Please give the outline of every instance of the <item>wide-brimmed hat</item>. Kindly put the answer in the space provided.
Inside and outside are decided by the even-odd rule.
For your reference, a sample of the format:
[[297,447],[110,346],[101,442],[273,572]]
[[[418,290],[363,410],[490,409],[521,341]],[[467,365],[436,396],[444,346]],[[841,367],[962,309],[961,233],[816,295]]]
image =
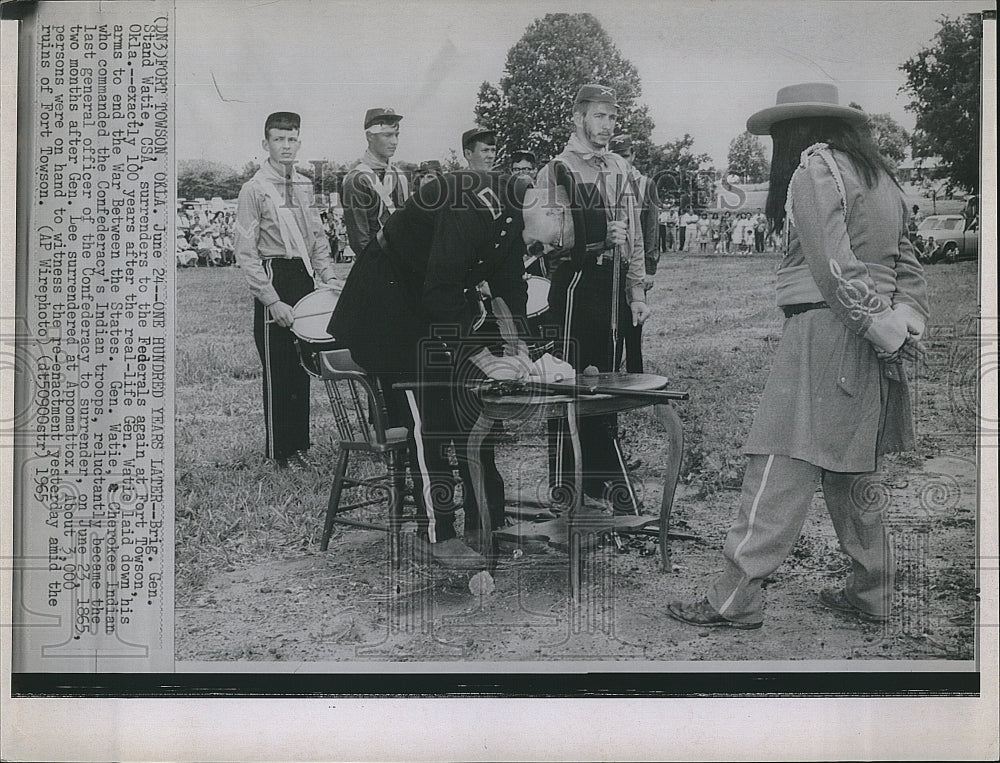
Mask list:
[[861,110],[839,104],[839,93],[837,87],[831,83],[802,83],[783,87],[777,92],[776,105],[756,112],[747,121],[747,130],[754,135],[768,135],[774,123],[795,118],[812,117],[835,117],[856,123],[864,123],[868,116]]

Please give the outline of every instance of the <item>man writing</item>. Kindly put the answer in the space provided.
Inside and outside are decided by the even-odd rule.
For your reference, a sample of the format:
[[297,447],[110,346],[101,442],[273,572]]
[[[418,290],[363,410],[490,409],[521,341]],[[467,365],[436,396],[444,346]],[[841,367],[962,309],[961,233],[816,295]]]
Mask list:
[[[418,550],[427,550],[439,565],[465,569],[483,568],[487,560],[456,536],[451,470],[446,453],[449,445],[454,444],[463,483],[466,541],[479,529],[480,521],[469,466],[468,438],[480,405],[471,393],[430,383],[404,392],[392,387],[397,381],[445,381],[482,379],[476,368],[493,357],[482,345],[493,342],[474,335],[475,313],[466,293],[485,280],[496,300],[503,299],[515,320],[524,320],[527,289],[523,277],[523,224],[515,181],[507,176],[463,170],[442,175],[438,180],[424,185],[386,224],[351,270],[328,330],[349,348],[356,362],[379,379],[392,425],[408,427],[411,435],[411,465],[419,508]],[[493,527],[503,525],[504,486],[494,462],[492,450],[488,443],[481,455],[487,501]],[[486,543],[477,537],[473,545]]]
[[291,112],[275,112],[265,119],[263,146],[269,158],[239,193],[233,251],[254,298],[254,338],[263,368],[263,397],[266,455],[283,468],[300,469],[309,466],[305,455],[309,448],[309,376],[299,363],[292,333],[293,305],[315,288],[314,276],[327,283],[334,280],[329,244],[317,209],[312,205],[312,181],[295,171],[294,163],[301,146],[299,138],[300,116]]
[[345,177],[343,183],[344,221],[350,246],[359,258],[390,215],[405,202],[409,194],[406,175],[391,163],[399,138],[399,123],[403,117],[389,108],[371,108],[366,112],[364,123],[367,149],[360,161]]
[[[629,184],[630,168],[625,160],[606,149],[617,123],[618,109],[614,89],[592,83],[579,88],[572,113],[575,130],[563,152],[538,173],[536,189],[525,204],[527,236],[553,246],[548,255],[552,282],[548,301],[561,339],[558,350],[579,374],[591,365],[602,371],[614,370],[613,314],[618,297],[614,289],[616,267],[624,283],[629,317],[634,325],[641,325],[649,315],[645,294],[644,244],[639,216],[640,206]],[[616,415],[586,417],[580,421],[584,495],[612,504],[615,511],[636,512],[637,503],[618,440]],[[550,488],[556,502],[572,502],[572,455],[565,421],[552,421],[549,428]],[[564,202],[573,217],[570,226],[561,225],[555,238],[546,232],[536,236],[528,219],[540,210],[545,215]]]

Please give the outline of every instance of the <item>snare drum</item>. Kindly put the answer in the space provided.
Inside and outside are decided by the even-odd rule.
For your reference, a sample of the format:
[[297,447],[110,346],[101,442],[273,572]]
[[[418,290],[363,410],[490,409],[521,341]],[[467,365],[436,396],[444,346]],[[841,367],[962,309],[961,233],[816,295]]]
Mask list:
[[291,330],[295,337],[301,365],[307,372],[316,377],[320,377],[319,353],[328,350],[340,348],[333,336],[328,333],[327,327],[338,301],[339,292],[329,288],[320,288],[304,296],[293,307],[293,321]]
[[548,300],[550,285],[549,279],[539,276],[530,276],[526,278],[527,284],[527,294],[526,315],[532,334],[538,334],[538,327],[544,323],[549,309]]

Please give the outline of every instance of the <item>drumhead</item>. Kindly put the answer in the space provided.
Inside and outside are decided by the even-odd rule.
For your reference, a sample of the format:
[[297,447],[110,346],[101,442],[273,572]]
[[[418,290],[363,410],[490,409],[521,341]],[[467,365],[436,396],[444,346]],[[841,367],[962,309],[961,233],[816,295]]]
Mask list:
[[535,318],[548,310],[548,296],[550,287],[550,283],[549,279],[539,276],[530,276],[526,279],[527,283],[527,299],[526,314],[528,318]]
[[335,338],[327,332],[327,327],[338,301],[339,293],[331,289],[318,289],[300,299],[293,307],[293,322],[291,330],[296,337],[307,342],[328,342]]

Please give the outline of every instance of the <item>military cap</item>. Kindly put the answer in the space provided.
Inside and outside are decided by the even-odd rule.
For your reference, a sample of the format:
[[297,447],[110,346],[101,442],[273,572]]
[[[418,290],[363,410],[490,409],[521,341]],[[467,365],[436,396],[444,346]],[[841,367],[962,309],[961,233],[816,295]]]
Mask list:
[[470,148],[478,141],[488,143],[488,139],[480,141],[479,139],[488,136],[492,137],[495,141],[496,134],[494,130],[489,129],[479,126],[473,128],[464,132],[462,136],[462,150]]
[[595,84],[586,84],[580,88],[575,98],[574,105],[577,105],[583,102],[599,102],[611,104],[617,107],[617,99],[614,89],[603,85]]
[[380,124],[387,124],[396,125],[403,117],[390,108],[383,107],[381,108],[371,108],[366,111],[364,122],[364,129],[369,130],[373,125]]
[[423,173],[430,172],[442,172],[442,166],[440,161],[436,160],[428,160],[420,163],[418,170]]
[[511,157],[511,161],[514,162],[524,159],[528,159],[532,164],[536,163],[536,157],[533,151],[525,149],[519,149],[512,152]]
[[273,128],[280,129],[300,129],[301,118],[297,113],[285,111],[278,111],[270,114],[266,119],[264,128],[265,134],[268,130]]
[[611,151],[620,155],[624,155],[630,153],[632,149],[632,140],[630,135],[626,134],[620,134],[611,138],[608,144],[608,149]]

